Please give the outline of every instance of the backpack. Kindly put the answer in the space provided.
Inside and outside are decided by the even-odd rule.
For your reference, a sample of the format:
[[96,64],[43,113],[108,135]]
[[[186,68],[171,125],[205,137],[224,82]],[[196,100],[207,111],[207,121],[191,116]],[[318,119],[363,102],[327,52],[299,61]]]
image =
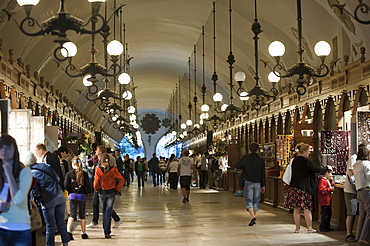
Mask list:
[[211,171],[213,172],[217,172],[219,168],[218,165],[218,160],[214,159],[212,162],[211,167]]

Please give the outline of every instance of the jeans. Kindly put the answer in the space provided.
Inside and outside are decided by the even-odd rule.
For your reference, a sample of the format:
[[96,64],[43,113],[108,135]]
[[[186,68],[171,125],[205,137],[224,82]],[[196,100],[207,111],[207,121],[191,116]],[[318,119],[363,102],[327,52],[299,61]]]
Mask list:
[[136,173],[138,180],[138,187],[142,187],[140,186],[144,187],[144,173],[143,171],[140,171],[136,172]]
[[261,189],[261,183],[256,183],[245,180],[244,183],[244,195],[246,203],[246,209],[253,208],[255,212],[258,211],[258,204],[260,199]]
[[[99,218],[99,197],[98,192],[97,192],[94,190],[92,201],[93,209],[93,216],[92,221],[94,224],[98,224]],[[120,220],[120,218],[113,209],[112,213],[112,217],[114,220],[116,222]]]
[[111,194],[99,194],[99,198],[101,209],[102,207],[103,219],[103,224],[104,234],[106,235],[110,235],[111,231],[111,219],[114,201],[115,201],[115,194],[113,193]]
[[156,187],[159,182],[159,177],[157,172],[153,170],[151,171],[152,173],[152,178],[154,187],[155,185]]
[[0,229],[0,246],[30,246],[31,244],[31,232],[30,230],[20,231],[12,231],[8,230]]
[[55,234],[55,224],[56,224],[60,233],[62,240],[63,243],[68,243],[69,241],[69,235],[68,235],[64,221],[65,208],[66,204],[65,202],[58,204],[55,206],[48,208],[42,209],[42,211],[46,226],[46,246],[54,246],[55,244],[54,238]]

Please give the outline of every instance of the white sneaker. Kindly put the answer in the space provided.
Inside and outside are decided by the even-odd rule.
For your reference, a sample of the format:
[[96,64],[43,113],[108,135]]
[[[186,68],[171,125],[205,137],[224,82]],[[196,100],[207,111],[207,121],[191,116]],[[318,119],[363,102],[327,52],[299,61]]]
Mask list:
[[115,222],[113,228],[118,228],[123,222],[123,221],[121,218],[119,221]]
[[100,225],[93,223],[95,222],[91,222],[90,224],[85,227],[90,228],[98,228],[99,226]]

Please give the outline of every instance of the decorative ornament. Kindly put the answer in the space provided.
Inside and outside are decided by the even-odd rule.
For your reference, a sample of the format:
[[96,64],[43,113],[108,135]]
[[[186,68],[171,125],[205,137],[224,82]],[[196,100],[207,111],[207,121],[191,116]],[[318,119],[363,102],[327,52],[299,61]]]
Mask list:
[[171,124],[171,120],[168,118],[164,118],[162,121],[162,126],[166,127],[167,129]]
[[141,122],[141,126],[143,130],[146,134],[155,134],[158,130],[160,127],[160,121],[158,117],[154,114],[147,114],[142,118]]

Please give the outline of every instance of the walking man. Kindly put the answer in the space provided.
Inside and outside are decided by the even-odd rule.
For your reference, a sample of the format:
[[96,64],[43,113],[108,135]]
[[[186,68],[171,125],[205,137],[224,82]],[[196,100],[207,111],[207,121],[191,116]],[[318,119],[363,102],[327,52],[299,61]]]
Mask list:
[[253,226],[256,222],[256,214],[258,210],[258,205],[261,193],[263,194],[265,191],[265,163],[263,159],[259,157],[257,153],[259,146],[257,143],[251,143],[249,147],[251,153],[242,157],[240,161],[236,165],[236,169],[243,169],[242,174],[241,174],[244,181],[244,193],[246,204],[247,211],[249,212],[250,216],[249,226]]
[[179,160],[178,167],[178,172],[180,175],[180,184],[183,196],[183,203],[189,202],[190,188],[192,180],[192,174],[194,174],[195,167],[194,167],[193,163],[193,159],[189,157],[189,151],[190,150],[186,149],[183,152],[183,157]]

